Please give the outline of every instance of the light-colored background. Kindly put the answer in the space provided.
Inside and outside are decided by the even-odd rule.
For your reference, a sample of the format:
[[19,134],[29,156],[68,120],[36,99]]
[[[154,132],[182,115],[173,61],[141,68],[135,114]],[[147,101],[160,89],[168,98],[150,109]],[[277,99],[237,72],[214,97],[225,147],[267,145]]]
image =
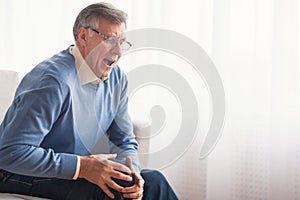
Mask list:
[[[110,2],[129,13],[128,30],[140,28],[160,28],[169,29],[185,35],[193,40],[203,48],[213,60],[219,72],[224,84],[227,102],[225,123],[222,137],[212,154],[206,160],[198,160],[199,151],[197,139],[187,153],[164,171],[179,194],[181,199],[210,200],[233,200],[256,199],[283,200],[291,199],[295,200],[300,199],[300,131],[299,125],[300,113],[300,59],[300,2],[296,0],[223,0],[116,0]],[[41,0],[0,0],[0,42],[0,68],[17,70],[22,76],[42,60],[67,47],[73,43],[72,32],[72,27],[75,17],[82,8],[95,1],[79,0],[55,0],[49,1]]]

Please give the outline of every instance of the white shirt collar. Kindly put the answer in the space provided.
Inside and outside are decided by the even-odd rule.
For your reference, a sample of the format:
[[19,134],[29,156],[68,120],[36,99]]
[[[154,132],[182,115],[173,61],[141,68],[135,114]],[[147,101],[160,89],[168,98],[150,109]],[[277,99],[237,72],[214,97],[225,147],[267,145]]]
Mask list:
[[79,50],[76,46],[71,46],[69,50],[69,52],[73,55],[75,59],[75,63],[79,80],[81,85],[84,85],[88,83],[97,84],[99,85],[101,83],[101,79],[98,78],[85,61],[82,56]]

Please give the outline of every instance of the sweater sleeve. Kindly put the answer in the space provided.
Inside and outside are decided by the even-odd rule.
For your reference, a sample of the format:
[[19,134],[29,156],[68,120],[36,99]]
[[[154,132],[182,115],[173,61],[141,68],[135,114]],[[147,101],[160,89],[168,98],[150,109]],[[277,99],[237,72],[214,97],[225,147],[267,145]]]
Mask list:
[[128,84],[126,76],[123,76],[122,82],[118,86],[120,93],[120,98],[116,113],[114,119],[107,132],[109,137],[111,149],[111,153],[118,153],[117,161],[124,164],[126,163],[126,157],[129,156],[131,157],[133,162],[133,166],[136,172],[140,172],[141,168],[138,159],[138,144],[133,133],[133,127],[132,122],[128,113],[128,95],[127,97]]
[[77,161],[77,157],[78,156],[66,153],[57,153],[50,149],[45,149],[40,146],[42,142],[61,113],[64,97],[60,84],[53,78],[49,78],[36,83],[33,87],[28,87],[24,90],[16,95],[12,104],[8,110],[4,119],[0,127],[0,168],[14,173],[32,176],[47,177],[53,177],[65,179],[72,179],[76,171]]

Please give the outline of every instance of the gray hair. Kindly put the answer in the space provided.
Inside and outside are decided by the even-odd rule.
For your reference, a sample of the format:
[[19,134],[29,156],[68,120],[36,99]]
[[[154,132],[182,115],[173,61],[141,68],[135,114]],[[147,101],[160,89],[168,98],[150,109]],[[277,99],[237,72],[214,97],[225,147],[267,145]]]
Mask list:
[[82,27],[86,27],[91,26],[95,28],[98,28],[98,22],[99,18],[103,18],[113,23],[118,24],[125,23],[126,26],[127,15],[126,13],[118,9],[111,4],[104,2],[100,2],[102,3],[98,3],[92,4],[83,9],[78,15],[75,21],[73,28],[73,33],[75,41],[77,41],[78,37],[77,35],[80,28]]

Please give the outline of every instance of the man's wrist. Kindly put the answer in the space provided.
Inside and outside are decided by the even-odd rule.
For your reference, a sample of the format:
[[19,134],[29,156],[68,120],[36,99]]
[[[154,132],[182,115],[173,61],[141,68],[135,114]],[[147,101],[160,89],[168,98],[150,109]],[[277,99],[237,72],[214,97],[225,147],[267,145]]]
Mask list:
[[87,159],[89,159],[88,157],[84,156],[79,156],[80,164],[79,172],[78,174],[78,178],[83,178],[85,177],[84,173],[85,175],[85,171]]
[[78,178],[80,169],[80,156],[77,156],[77,162],[76,169],[75,173],[73,177],[73,180],[76,180]]

